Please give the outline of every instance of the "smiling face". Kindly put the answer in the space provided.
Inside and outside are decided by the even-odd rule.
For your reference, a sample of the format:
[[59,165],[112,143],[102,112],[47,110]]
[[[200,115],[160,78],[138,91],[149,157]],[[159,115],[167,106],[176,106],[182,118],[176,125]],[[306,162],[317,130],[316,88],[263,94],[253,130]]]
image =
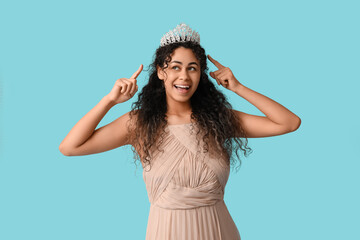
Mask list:
[[189,105],[191,96],[193,95],[197,88],[200,80],[201,73],[200,64],[192,50],[182,47],[178,47],[171,55],[172,59],[170,63],[168,63],[168,68],[161,70],[158,66],[158,71],[157,71],[159,79],[163,80],[166,92],[167,104],[188,103]]

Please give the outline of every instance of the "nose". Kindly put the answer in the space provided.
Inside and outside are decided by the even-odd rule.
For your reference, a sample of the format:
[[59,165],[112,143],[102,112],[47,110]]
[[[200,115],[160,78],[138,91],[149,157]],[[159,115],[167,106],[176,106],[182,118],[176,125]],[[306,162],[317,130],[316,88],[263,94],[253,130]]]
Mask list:
[[185,68],[180,72],[179,79],[187,80],[189,77],[189,76],[188,72],[186,68]]

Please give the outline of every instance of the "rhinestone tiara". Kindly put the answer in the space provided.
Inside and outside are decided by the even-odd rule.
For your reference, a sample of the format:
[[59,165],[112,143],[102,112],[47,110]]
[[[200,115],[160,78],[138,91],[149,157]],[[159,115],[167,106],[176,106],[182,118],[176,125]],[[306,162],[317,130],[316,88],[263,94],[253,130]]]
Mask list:
[[192,30],[189,26],[184,23],[180,23],[177,27],[172,30],[168,32],[161,38],[160,42],[160,46],[163,46],[178,42],[182,42],[191,41],[200,44],[200,36],[198,32]]

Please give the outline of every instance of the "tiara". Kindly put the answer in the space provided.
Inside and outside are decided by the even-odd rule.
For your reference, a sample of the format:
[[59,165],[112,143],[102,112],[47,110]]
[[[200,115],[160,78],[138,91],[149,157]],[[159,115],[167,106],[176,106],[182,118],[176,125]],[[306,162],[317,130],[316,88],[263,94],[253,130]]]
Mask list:
[[200,44],[200,36],[198,32],[192,30],[189,26],[184,23],[180,23],[182,24],[177,25],[177,27],[172,30],[168,32],[161,38],[160,42],[160,46],[163,46],[178,42],[182,42],[191,41]]

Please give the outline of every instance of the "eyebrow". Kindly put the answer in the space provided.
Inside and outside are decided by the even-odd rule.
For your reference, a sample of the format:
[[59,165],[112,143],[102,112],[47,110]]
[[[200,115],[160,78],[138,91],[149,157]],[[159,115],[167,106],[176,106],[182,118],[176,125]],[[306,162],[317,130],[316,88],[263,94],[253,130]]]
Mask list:
[[[178,63],[182,65],[182,62],[178,61],[173,61],[170,63]],[[198,65],[196,62],[192,62],[187,65],[189,65],[193,64]]]

